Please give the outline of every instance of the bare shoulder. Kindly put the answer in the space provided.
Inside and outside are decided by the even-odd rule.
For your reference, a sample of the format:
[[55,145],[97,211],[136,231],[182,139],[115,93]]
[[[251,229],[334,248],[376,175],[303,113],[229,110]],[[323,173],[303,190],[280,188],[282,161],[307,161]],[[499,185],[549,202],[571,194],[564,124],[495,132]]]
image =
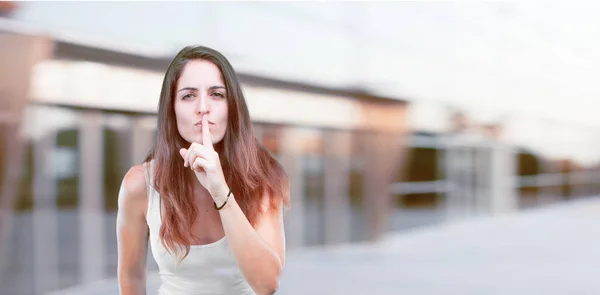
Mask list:
[[139,163],[138,165],[132,166],[125,175],[122,182],[118,198],[119,210],[124,210],[129,214],[145,213],[147,208],[147,190],[146,177],[143,165]]

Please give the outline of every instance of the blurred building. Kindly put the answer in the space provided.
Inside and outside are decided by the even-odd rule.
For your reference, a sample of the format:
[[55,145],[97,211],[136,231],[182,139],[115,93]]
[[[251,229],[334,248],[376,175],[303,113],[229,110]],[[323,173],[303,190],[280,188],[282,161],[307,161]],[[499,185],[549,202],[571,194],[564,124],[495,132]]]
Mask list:
[[[171,57],[155,58],[60,39],[6,30],[2,35],[2,48],[9,49],[2,72],[4,78],[14,77],[14,68],[24,72],[19,77],[20,88],[11,95],[10,131],[4,134],[5,185],[12,189],[4,195],[2,263],[6,282],[22,288],[14,294],[30,294],[116,275],[115,217],[118,193],[122,179],[128,168],[142,161],[154,143],[158,97],[163,75]],[[285,216],[288,249],[301,247],[378,239],[387,229],[392,194],[386,188],[393,182],[401,166],[401,148],[406,132],[406,101],[373,95],[362,92],[273,79],[239,72],[257,137],[281,162],[292,181],[292,210]],[[35,284],[26,284],[33,276]],[[22,257],[30,257],[25,264]]]
[[[496,214],[599,193],[600,189],[596,128],[520,114],[540,107],[534,103],[520,104],[528,95],[550,92],[516,73],[510,66],[490,65],[479,53],[495,50],[491,56],[503,56],[493,43],[476,43],[494,34],[494,26],[481,27],[476,23],[462,21],[466,11],[449,4],[424,9],[418,4],[321,3],[309,6],[299,4],[190,2],[114,3],[0,2],[0,192],[0,294],[35,294],[116,276],[115,216],[119,186],[128,168],[144,159],[155,139],[156,114],[162,78],[169,62],[181,47],[198,42],[225,53],[239,73],[258,139],[278,158],[292,179],[292,209],[285,217],[288,248],[293,251],[306,247],[375,241],[387,232],[476,216]],[[478,18],[496,20],[499,27],[510,27],[493,17],[495,9],[475,10]],[[419,28],[418,32],[398,32],[398,28]],[[394,18],[398,26],[387,24]],[[497,71],[513,71],[507,76]]]

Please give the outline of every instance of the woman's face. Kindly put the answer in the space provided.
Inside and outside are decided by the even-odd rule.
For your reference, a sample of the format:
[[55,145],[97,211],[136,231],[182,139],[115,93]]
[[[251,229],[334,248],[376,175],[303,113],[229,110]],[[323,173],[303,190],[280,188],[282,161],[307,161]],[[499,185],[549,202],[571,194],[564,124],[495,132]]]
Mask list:
[[194,142],[204,144],[202,141],[202,126],[201,124],[203,116],[207,116],[211,138],[213,143],[218,143],[223,139],[227,128],[228,120],[228,109],[226,87],[220,70],[216,65],[209,61],[203,60],[192,60],[187,62],[183,69],[179,79],[176,84],[176,89],[174,106],[178,131],[182,138],[190,143]]

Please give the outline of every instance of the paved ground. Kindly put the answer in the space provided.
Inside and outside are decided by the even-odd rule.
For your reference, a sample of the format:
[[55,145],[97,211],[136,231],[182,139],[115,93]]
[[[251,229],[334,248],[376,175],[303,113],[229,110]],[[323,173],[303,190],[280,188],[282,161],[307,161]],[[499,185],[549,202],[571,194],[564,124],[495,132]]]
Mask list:
[[[43,227],[39,232],[34,230],[33,217],[31,213],[24,213],[15,215],[11,240],[7,272],[0,274],[0,295],[30,295],[43,293],[52,290],[68,288],[82,284],[82,270],[80,258],[86,248],[81,246],[80,225],[82,223],[78,212],[74,210],[61,210],[53,214],[56,224],[56,235],[54,239],[55,246],[51,247],[52,242],[46,239],[48,234]],[[412,209],[408,210],[397,210],[390,221],[390,231],[400,232],[415,228],[443,222],[444,218],[443,210],[435,209]],[[102,217],[104,223],[103,232],[105,239],[103,245],[99,245],[105,258],[105,264],[100,271],[105,278],[110,278],[116,276],[117,260],[117,245],[115,231],[115,226],[116,217],[114,213],[107,213]],[[40,239],[48,242],[42,246],[47,252],[44,258],[51,258],[56,260],[57,265],[52,269],[37,271],[43,275],[35,277],[36,269],[34,246],[36,233],[44,236]],[[319,211],[307,205],[305,214],[308,214],[306,227],[314,230],[306,236],[308,244],[318,244],[321,225],[319,221]],[[360,211],[354,211],[352,220],[353,228],[352,235],[353,239],[358,240],[365,235],[364,230],[360,225],[362,221]],[[158,269],[150,255],[148,261],[150,271]],[[47,226],[42,223],[41,227]],[[45,275],[49,273],[53,276]]]
[[[290,295],[309,294],[376,294],[431,295],[442,294],[479,295],[484,294],[571,295],[600,294],[600,198],[594,198],[517,213],[500,217],[471,219],[388,236],[378,244],[349,246],[332,249],[313,249],[289,254],[288,261],[278,294]],[[117,294],[116,280],[110,279],[94,284],[51,294],[109,295]],[[159,283],[153,275],[149,281],[149,290],[155,290]]]

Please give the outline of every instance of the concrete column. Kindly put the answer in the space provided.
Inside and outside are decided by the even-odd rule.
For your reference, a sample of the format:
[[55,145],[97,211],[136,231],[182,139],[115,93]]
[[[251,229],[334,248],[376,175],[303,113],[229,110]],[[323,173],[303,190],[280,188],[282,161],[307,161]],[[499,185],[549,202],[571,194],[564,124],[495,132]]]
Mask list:
[[80,164],[79,200],[80,236],[80,266],[82,283],[88,283],[103,279],[106,265],[104,228],[104,214],[103,171],[104,167],[103,154],[104,148],[102,118],[102,113],[97,111],[87,111],[81,114],[79,138]]
[[484,215],[489,214],[490,210],[491,194],[490,189],[491,183],[490,183],[493,166],[491,164],[491,151],[493,148],[492,143],[484,139],[475,146],[475,162],[474,169],[475,185],[474,192],[475,204],[474,213],[477,215]]
[[393,208],[392,203],[391,186],[404,160],[402,150],[403,141],[401,134],[391,133],[376,133],[374,132],[363,135],[365,153],[364,196],[363,200],[365,209],[365,220],[367,224],[367,239],[370,241],[375,241],[380,238],[387,228]]
[[286,240],[288,249],[303,247],[305,238],[304,219],[305,214],[304,205],[305,201],[304,182],[302,151],[301,146],[298,141],[298,136],[293,128],[286,128],[280,141],[281,147],[281,152],[278,160],[283,167],[289,178],[291,183],[291,210],[286,212],[284,216],[284,224],[286,232]]
[[468,143],[464,148],[465,156],[467,167],[464,172],[465,172],[466,182],[465,190],[467,198],[466,215],[465,217],[470,217],[476,214],[477,202],[479,196],[477,194],[477,175],[476,171],[477,167],[477,154],[478,148],[476,144]]
[[325,244],[330,245],[349,242],[351,237],[350,235],[351,211],[349,200],[349,180],[351,145],[351,136],[349,132],[345,131],[332,131],[326,131],[324,138],[325,142],[324,149],[325,147],[325,191],[324,195],[325,209],[324,221],[325,233]]
[[505,192],[505,199],[504,197],[505,202],[503,208],[507,211],[511,212],[519,209],[520,197],[520,190],[518,186],[518,181],[516,177],[518,175],[519,163],[518,151],[516,147],[508,145],[503,145],[504,152],[500,154],[502,158],[501,161],[506,164],[504,172],[507,177],[503,178],[506,180],[502,188]]
[[34,142],[33,151],[34,168],[33,177],[33,196],[34,202],[33,215],[33,239],[34,289],[37,294],[55,289],[59,287],[58,242],[58,211],[56,207],[56,201],[57,193],[56,188],[55,165],[60,164],[53,161],[53,154],[56,144],[56,130],[51,130],[36,142]]
[[6,263],[9,250],[7,241],[11,235],[13,209],[18,187],[18,179],[21,171],[22,159],[22,144],[20,138],[20,129],[25,107],[29,99],[30,81],[34,66],[38,62],[49,57],[53,48],[53,42],[46,37],[18,35],[0,32],[0,90],[0,277],[6,270]]
[[145,160],[148,154],[154,145],[154,141],[153,132],[156,126],[156,118],[152,116],[141,116],[132,118],[132,134],[130,143],[131,149],[131,160],[130,165],[140,164]]
[[458,180],[455,166],[457,154],[454,141],[452,135],[445,135],[443,141],[444,150],[443,165],[443,174],[445,175],[446,187],[445,210],[446,220],[453,220],[457,214],[457,211],[460,206],[459,199],[459,191]]
[[447,177],[445,168],[446,166],[445,162],[448,156],[448,149],[447,144],[443,137],[441,138],[435,139],[437,150],[437,160],[436,173],[438,181],[443,181],[438,185],[439,189],[437,195],[439,201],[437,209],[439,214],[443,215],[446,213],[447,207],[449,203],[449,198],[451,189],[451,185]]
[[447,205],[447,217],[449,220],[466,218],[472,213],[473,203],[473,160],[471,147],[467,145],[463,138],[456,134],[452,134],[447,137],[447,147],[446,152],[447,156],[445,160],[446,164],[446,174],[451,187],[448,197],[449,201]]
[[494,146],[491,157],[491,191],[490,206],[492,214],[503,214],[517,210],[519,202],[519,189],[517,186],[517,174],[518,156],[513,148],[506,144],[497,142]]

